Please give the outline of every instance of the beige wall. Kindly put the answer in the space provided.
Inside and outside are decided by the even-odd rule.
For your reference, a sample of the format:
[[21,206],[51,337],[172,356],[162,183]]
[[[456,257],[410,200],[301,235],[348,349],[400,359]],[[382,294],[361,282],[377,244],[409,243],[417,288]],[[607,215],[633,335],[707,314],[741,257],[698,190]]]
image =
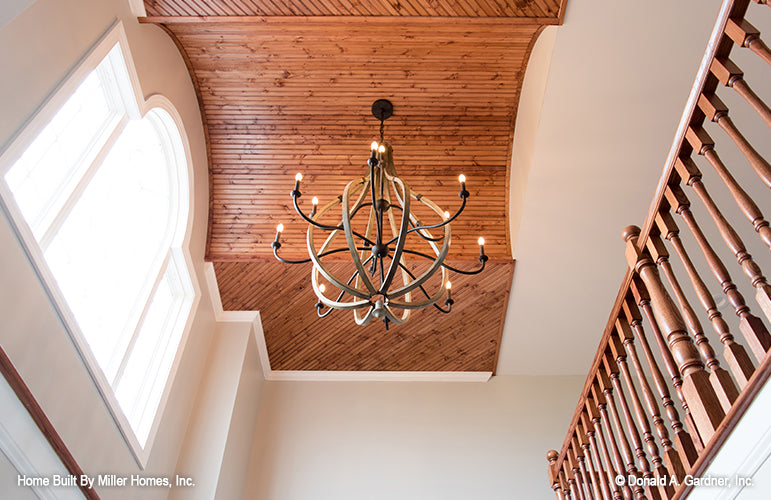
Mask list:
[[252,322],[223,322],[218,325],[206,364],[204,379],[196,401],[192,419],[177,466],[177,473],[193,479],[196,487],[175,489],[169,495],[170,500],[204,500],[216,498],[226,500],[241,497],[246,482],[250,448],[255,431],[255,424],[262,388],[264,382]]
[[546,478],[546,450],[560,447],[585,377],[544,377],[506,376],[492,378],[488,383],[354,382],[266,382],[260,407],[245,499],[268,500],[386,500],[553,499]]
[[[201,121],[194,90],[182,59],[170,38],[155,26],[139,25],[130,11],[128,0],[38,0],[0,30],[0,145],[6,144],[100,37],[117,19],[123,22],[144,95],[159,93],[169,98],[179,110],[190,139],[194,167],[194,223],[191,252],[203,295],[145,472],[149,475],[168,475],[173,473],[214,329],[214,316],[203,280],[203,264],[208,194],[206,159]],[[127,475],[140,471],[119,432],[5,218],[0,214],[0,344],[9,356],[65,442],[87,474],[112,473]],[[166,498],[168,489],[115,489],[100,490],[101,498]],[[13,498],[15,485],[0,484],[0,497]]]

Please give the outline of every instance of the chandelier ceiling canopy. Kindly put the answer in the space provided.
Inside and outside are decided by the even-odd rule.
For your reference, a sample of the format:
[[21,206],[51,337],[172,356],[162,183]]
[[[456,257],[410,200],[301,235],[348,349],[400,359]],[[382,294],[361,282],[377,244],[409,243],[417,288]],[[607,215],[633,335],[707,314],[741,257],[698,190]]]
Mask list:
[[[463,211],[470,195],[466,188],[466,177],[462,174],[458,176],[460,205],[453,215],[444,210],[423,195],[413,190],[395,171],[392,146],[384,140],[384,123],[394,112],[390,101],[381,99],[372,104],[372,115],[380,121],[380,139],[371,144],[367,175],[349,181],[341,194],[320,208],[318,197],[312,197],[310,213],[306,214],[300,206],[302,173],[297,174],[291,196],[298,215],[308,224],[306,241],[309,259],[290,260],[279,257],[280,237],[285,225],[279,224],[272,246],[274,255],[279,261],[289,264],[302,264],[312,262],[311,283],[318,300],[316,306],[319,317],[325,317],[335,309],[352,310],[357,324],[366,325],[374,318],[382,319],[387,330],[390,323],[401,324],[408,320],[411,310],[432,306],[444,313],[450,313],[453,303],[449,271],[470,275],[482,272],[488,259],[484,251],[484,238],[478,238],[480,267],[469,271],[453,268],[445,262],[451,243],[451,224]],[[444,297],[443,307],[437,303]]]

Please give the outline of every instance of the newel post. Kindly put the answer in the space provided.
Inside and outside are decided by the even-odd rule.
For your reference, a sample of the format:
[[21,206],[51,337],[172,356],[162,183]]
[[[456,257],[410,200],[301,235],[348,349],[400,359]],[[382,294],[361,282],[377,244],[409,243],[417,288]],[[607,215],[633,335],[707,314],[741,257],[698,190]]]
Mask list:
[[547,453],[547,459],[549,463],[548,468],[548,478],[551,488],[553,489],[558,500],[563,500],[565,497],[557,467],[557,461],[559,454],[556,450],[549,450]]
[[640,277],[648,290],[654,315],[663,333],[683,381],[682,391],[702,440],[706,444],[722,421],[725,415],[724,411],[706,372],[698,351],[687,332],[685,323],[662,281],[655,264],[647,250],[638,248],[639,227],[630,226],[624,229],[623,237],[626,242],[626,256],[628,263]]

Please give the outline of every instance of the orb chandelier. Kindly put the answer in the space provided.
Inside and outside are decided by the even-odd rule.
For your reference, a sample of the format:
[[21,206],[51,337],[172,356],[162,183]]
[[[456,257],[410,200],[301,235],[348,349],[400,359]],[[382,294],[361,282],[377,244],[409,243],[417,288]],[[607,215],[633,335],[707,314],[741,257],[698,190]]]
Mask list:
[[[451,239],[451,224],[463,211],[470,195],[466,188],[466,177],[459,175],[461,204],[454,214],[444,211],[429,199],[414,191],[395,172],[392,146],[384,141],[384,121],[393,115],[393,106],[388,100],[379,99],[372,106],[372,113],[380,122],[380,140],[371,144],[367,175],[348,182],[342,194],[319,209],[319,199],[313,196],[311,209],[308,215],[300,207],[302,173],[297,174],[291,195],[296,212],[308,224],[306,237],[309,259],[293,260],[279,256],[280,238],[284,225],[279,223],[272,246],[275,257],[285,264],[302,264],[312,262],[311,283],[318,300],[316,307],[319,317],[325,317],[335,309],[352,310],[356,324],[365,326],[374,318],[382,319],[387,330],[390,323],[401,324],[407,321],[412,310],[432,306],[444,313],[450,313],[453,303],[449,271],[472,276],[482,272],[488,259],[484,251],[484,238],[478,238],[480,267],[473,270],[458,270],[445,262]],[[335,244],[338,239],[345,241],[342,245]],[[437,304],[444,297],[443,307]]]

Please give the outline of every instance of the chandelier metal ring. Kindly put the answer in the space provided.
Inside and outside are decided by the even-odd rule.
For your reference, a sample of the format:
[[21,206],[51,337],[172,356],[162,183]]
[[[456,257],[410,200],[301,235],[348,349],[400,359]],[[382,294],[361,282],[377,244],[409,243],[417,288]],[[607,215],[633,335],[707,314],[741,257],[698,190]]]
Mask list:
[[[283,224],[279,224],[272,246],[275,257],[282,262],[292,264],[312,263],[311,283],[318,300],[316,307],[319,317],[326,317],[334,309],[353,310],[355,323],[366,326],[373,318],[382,319],[387,330],[391,323],[400,325],[409,319],[411,311],[431,306],[444,313],[450,313],[453,303],[449,271],[469,275],[478,274],[484,269],[488,259],[484,252],[484,238],[479,238],[480,253],[479,257],[480,267],[471,271],[457,269],[445,263],[449,250],[452,232],[450,224],[464,211],[469,195],[464,174],[459,176],[461,205],[453,215],[444,211],[428,198],[411,190],[408,184],[396,174],[391,146],[384,139],[384,121],[393,115],[393,106],[388,100],[381,99],[372,104],[372,113],[380,122],[380,141],[372,143],[367,175],[347,183],[342,194],[318,209],[318,198],[313,197],[311,214],[307,216],[299,206],[301,174],[297,174],[291,195],[296,212],[308,224],[306,238],[309,259],[291,260],[279,256],[280,240]],[[330,269],[325,257],[349,253],[353,272],[342,278]],[[423,216],[439,217],[439,221],[424,224],[416,214],[417,207],[423,207]],[[428,282],[441,269],[439,284],[432,293],[426,289]],[[335,224],[324,223],[339,206],[340,214]],[[317,249],[316,234],[319,230],[329,233]],[[338,291],[336,298],[327,297],[327,284]],[[334,247],[341,233],[344,237],[345,246]],[[366,221],[354,222],[362,212],[367,215]],[[414,249],[416,243],[427,247],[427,252]],[[418,290],[423,296],[422,300],[412,296]],[[411,236],[418,239],[408,247],[408,241]],[[445,295],[444,308],[437,304]],[[425,264],[416,264],[414,257]]]

